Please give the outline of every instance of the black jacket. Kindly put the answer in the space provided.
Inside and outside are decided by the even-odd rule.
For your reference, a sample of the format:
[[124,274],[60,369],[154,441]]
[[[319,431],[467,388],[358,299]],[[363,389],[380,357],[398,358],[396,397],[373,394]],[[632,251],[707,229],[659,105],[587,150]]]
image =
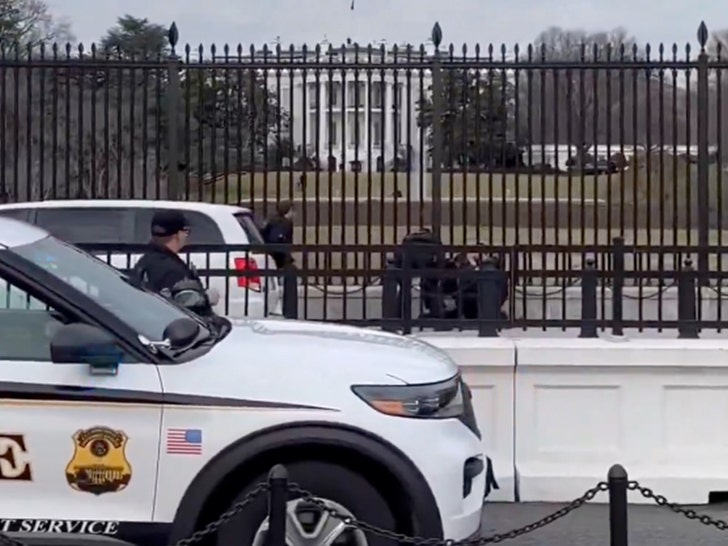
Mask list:
[[[293,244],[293,232],[294,228],[292,220],[283,216],[272,216],[262,230],[262,235],[265,242],[269,244]],[[279,269],[294,262],[289,252],[274,250],[269,253]]]
[[[173,294],[175,286],[184,281],[192,281],[198,284],[201,292],[206,295],[204,285],[194,267],[188,265],[175,253],[163,246],[150,242],[146,251],[131,271],[130,275],[133,282],[149,290],[169,297]],[[202,315],[212,314],[212,309],[209,304],[206,308],[194,311]]]

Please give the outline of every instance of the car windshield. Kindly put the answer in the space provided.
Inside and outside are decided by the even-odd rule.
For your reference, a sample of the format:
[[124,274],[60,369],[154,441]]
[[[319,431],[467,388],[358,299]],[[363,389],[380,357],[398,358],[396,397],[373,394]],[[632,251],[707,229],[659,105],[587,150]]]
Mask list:
[[127,276],[98,259],[71,245],[49,236],[29,244],[15,247],[10,250],[14,253],[42,268],[67,285],[95,300],[99,305],[115,315],[138,333],[153,341],[162,341],[165,327],[176,319],[191,317],[186,312],[160,296],[133,286]]

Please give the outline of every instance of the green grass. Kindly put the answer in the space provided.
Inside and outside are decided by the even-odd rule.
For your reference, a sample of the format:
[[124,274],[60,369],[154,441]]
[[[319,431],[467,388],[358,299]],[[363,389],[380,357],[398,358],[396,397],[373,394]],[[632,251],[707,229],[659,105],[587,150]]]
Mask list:
[[[580,230],[556,229],[535,229],[495,228],[478,231],[475,227],[459,226],[452,234],[448,229],[442,232],[443,243],[459,245],[474,245],[481,241],[487,245],[508,247],[515,244],[535,244],[610,245],[614,237],[623,236],[626,244],[650,245],[680,245],[697,244],[697,230],[683,230],[675,232],[668,230],[638,230],[621,233],[617,230],[595,229]],[[359,244],[389,245],[399,243],[410,230],[406,227],[353,226],[295,228],[295,244],[318,244],[322,245]],[[356,269],[378,269],[383,267],[384,261],[380,252],[370,251],[366,252],[307,252],[305,258],[301,252],[294,255],[299,266],[311,269],[328,269],[334,271],[344,271]],[[521,266],[537,270],[541,268],[549,270],[565,267],[562,256],[557,259],[554,253],[544,256],[533,254],[533,263]],[[728,231],[712,230],[709,235],[711,245],[728,244]],[[574,267],[581,262],[581,254],[575,253],[570,256]],[[719,264],[723,271],[728,271],[728,255]],[[711,267],[718,270],[718,259],[713,258]],[[658,266],[656,254],[650,267],[654,269]],[[629,268],[634,267],[628,255],[625,266]],[[326,283],[321,278],[313,282]],[[646,269],[648,264],[642,264]]]
[[[553,198],[581,200],[602,199],[615,203],[624,202],[643,204],[647,201],[665,203],[695,201],[695,185],[697,181],[697,167],[681,158],[656,154],[633,156],[627,170],[609,175],[584,175],[576,173],[561,173],[556,175],[483,173],[467,174],[442,174],[442,195],[444,199],[473,198],[484,200],[519,197],[527,199]],[[344,173],[312,172],[306,173],[305,189],[300,188],[301,172],[270,171],[255,173],[239,173],[220,176],[213,182],[190,188],[190,199],[231,203],[249,203],[256,200],[350,198],[390,198],[397,192],[404,198],[408,197],[410,188],[431,188],[432,175],[428,173]],[[728,191],[720,191],[728,174],[723,174],[718,164],[711,164],[707,170],[712,204],[722,202],[728,215]]]
[[[576,201],[602,199],[618,207],[621,203],[658,208],[673,220],[684,220],[689,211],[692,221],[697,217],[695,184],[697,179],[697,168],[681,159],[660,161],[658,157],[634,157],[627,171],[610,175],[586,176],[575,174],[543,175],[513,174],[443,174],[443,199],[462,198],[485,202],[505,197],[538,200],[542,198],[572,199]],[[430,173],[307,173],[304,191],[297,186],[301,173],[269,172],[265,173],[229,175],[203,187],[202,199],[217,202],[248,203],[265,199],[272,201],[285,198],[318,200],[350,198],[391,198],[397,189],[406,200],[408,184],[431,183]],[[486,220],[482,226],[464,225],[443,228],[442,237],[445,244],[476,244],[480,241],[492,246],[509,246],[515,244],[609,245],[615,236],[623,236],[627,244],[672,245],[697,244],[697,230],[643,229],[621,231],[617,229],[565,229],[530,227],[489,227]],[[405,226],[338,225],[296,227],[295,242],[299,244],[398,244],[413,228]],[[316,251],[307,255],[308,267],[321,269],[380,268],[383,257],[376,253],[338,253],[328,256]],[[724,176],[718,165],[710,165],[709,172],[711,226],[728,228],[728,222],[716,221],[716,211],[720,208],[728,221],[728,190],[722,191]],[[728,230],[711,229],[710,244],[728,244]],[[563,267],[548,260],[539,266],[546,268]],[[192,200],[199,198],[193,190]],[[302,265],[303,255],[296,258]],[[728,263],[720,265],[728,271]],[[538,263],[530,266],[537,270]]]
[[[299,180],[302,173],[266,172],[253,175],[248,173],[234,174],[219,178],[216,182],[190,189],[190,198],[219,203],[244,203],[263,198],[271,199],[332,198],[338,199],[357,196],[361,198],[391,198],[397,189],[404,198],[409,194],[409,189],[424,182],[426,188],[431,188],[431,173],[333,173],[323,172],[306,174],[305,191],[300,189]],[[507,197],[558,198],[590,199],[597,196],[599,187],[608,177],[604,175],[599,176],[506,174],[442,174],[442,198],[478,198],[483,199]]]
[[[605,245],[611,244],[614,237],[624,237],[626,244],[649,245],[697,245],[697,230],[680,230],[676,231],[655,229],[626,230],[623,234],[617,229],[584,229],[548,228],[542,231],[539,227],[530,228],[514,228],[462,226],[456,226],[452,233],[449,228],[444,228],[441,234],[444,244],[458,244],[473,245],[481,242],[487,245],[506,246],[517,244],[538,244]],[[295,227],[295,244],[323,244],[327,245],[348,244],[362,244],[386,245],[399,243],[406,234],[415,230],[406,226],[321,226]],[[711,245],[728,244],[728,230],[710,230],[709,237]]]

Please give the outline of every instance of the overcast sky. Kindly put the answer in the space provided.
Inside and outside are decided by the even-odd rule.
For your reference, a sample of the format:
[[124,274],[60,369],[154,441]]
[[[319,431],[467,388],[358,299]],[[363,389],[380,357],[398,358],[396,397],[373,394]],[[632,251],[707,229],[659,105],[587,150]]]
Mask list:
[[728,28],[728,14],[724,2],[717,0],[418,0],[356,0],[355,9],[350,11],[350,0],[47,0],[53,12],[68,19],[77,38],[85,44],[97,40],[119,15],[129,14],[163,24],[177,21],[181,43],[199,44],[224,43],[262,46],[279,38],[282,44],[317,44],[325,38],[338,45],[348,37],[361,44],[386,40],[390,43],[423,43],[429,36],[433,23],[438,20],[443,30],[444,42],[527,44],[542,30],[552,25],[596,31],[622,26],[640,42],[695,44],[698,24],[704,19],[711,30]]

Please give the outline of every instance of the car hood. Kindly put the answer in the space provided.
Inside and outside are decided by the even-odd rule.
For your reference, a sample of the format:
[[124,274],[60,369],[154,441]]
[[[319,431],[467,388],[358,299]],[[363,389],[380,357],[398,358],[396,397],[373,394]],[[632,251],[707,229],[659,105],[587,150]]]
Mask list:
[[306,371],[349,376],[352,381],[367,382],[384,382],[392,379],[411,384],[436,382],[448,379],[458,372],[457,366],[447,354],[422,340],[373,330],[333,324],[279,319],[241,320],[232,319],[233,328],[229,335],[211,350],[208,357],[238,357],[242,355],[257,355],[269,367],[280,368],[280,373],[285,375],[294,362],[296,370],[305,367]]

